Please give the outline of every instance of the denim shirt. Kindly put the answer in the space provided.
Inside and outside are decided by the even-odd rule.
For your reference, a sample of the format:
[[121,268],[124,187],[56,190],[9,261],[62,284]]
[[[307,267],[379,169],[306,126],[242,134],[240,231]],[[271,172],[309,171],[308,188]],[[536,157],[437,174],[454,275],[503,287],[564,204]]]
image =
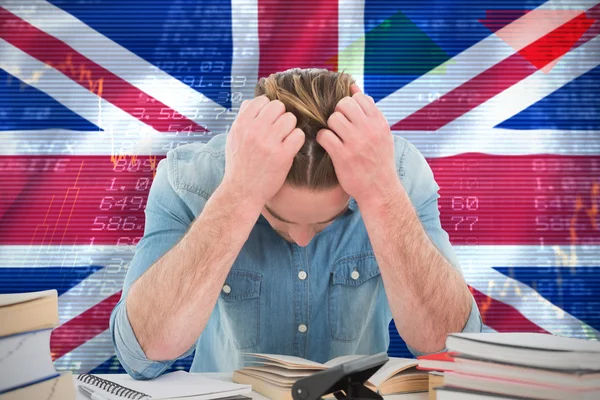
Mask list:
[[[349,209],[321,232],[305,247],[287,242],[274,231],[264,217],[259,217],[231,269],[207,324],[197,341],[181,358],[195,351],[191,372],[231,371],[242,366],[240,355],[245,352],[285,354],[322,362],[341,355],[386,352],[390,341],[388,327],[392,318],[379,268],[356,202],[351,198]],[[146,357],[133,332],[126,312],[125,299],[133,282],[176,243],[185,233],[222,180],[225,162],[225,135],[216,135],[207,143],[185,145],[170,151],[160,163],[148,197],[144,235],[136,247],[136,253],[127,271],[121,299],[111,314],[110,329],[117,356],[128,373],[134,378],[141,379],[157,377],[175,361],[152,361]],[[397,172],[427,233],[434,244],[455,269],[461,270],[447,233],[441,228],[437,201],[439,188],[425,159],[413,144],[398,136],[394,136]],[[481,332],[482,322],[476,303],[472,298],[472,311],[462,331]],[[408,347],[414,356],[422,354]]]

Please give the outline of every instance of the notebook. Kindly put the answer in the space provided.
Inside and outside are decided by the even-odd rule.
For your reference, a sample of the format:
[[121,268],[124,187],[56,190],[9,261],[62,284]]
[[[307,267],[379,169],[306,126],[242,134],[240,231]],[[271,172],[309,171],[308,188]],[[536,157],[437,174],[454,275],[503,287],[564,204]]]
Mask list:
[[[75,379],[75,386],[82,385],[96,391],[109,399],[157,399],[155,400],[184,398],[188,400],[196,400],[217,399],[250,393],[252,389],[250,385],[245,385],[209,378],[200,374],[193,374],[183,371],[170,372],[151,380],[136,380],[125,374],[80,374]],[[77,388],[77,400],[88,400],[82,392]]]

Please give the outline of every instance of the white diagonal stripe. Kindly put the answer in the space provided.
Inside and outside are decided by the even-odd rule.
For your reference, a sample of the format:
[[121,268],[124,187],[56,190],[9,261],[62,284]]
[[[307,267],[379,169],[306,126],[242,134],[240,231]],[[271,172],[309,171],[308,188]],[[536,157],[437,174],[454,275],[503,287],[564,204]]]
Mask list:
[[[598,4],[598,0],[590,0],[567,3],[560,0],[550,0],[488,37],[465,50],[461,53],[378,102],[378,107],[386,117],[390,125],[395,124],[429,104],[428,96],[419,96],[419,94],[430,93],[442,96],[507,58],[516,52],[556,29],[573,18],[572,13],[557,13],[550,19],[544,17],[544,11],[549,10],[576,10],[585,11]],[[524,39],[517,43],[509,45],[497,35],[519,36]]]
[[126,268],[119,268],[107,267],[99,270],[88,276],[78,284],[59,296],[59,313],[60,323],[63,324],[74,318],[116,293],[122,289],[126,272]]
[[103,246],[99,245],[89,246],[82,245],[64,246],[10,246],[0,246],[0,267],[21,268],[33,268],[50,267],[60,269],[67,269],[71,267],[102,266],[102,267],[59,296],[59,316],[61,324],[65,323],[121,290],[128,266],[136,252],[134,246]]
[[108,329],[71,351],[54,361],[55,366],[58,371],[64,371],[68,370],[76,374],[89,372],[103,363],[110,358],[115,355],[115,353],[111,338],[110,330]]
[[566,267],[570,268],[585,267],[596,267],[600,266],[597,261],[600,254],[600,246],[453,246],[460,261],[465,280],[476,289],[488,296],[507,304],[517,309],[529,320],[553,334],[574,337],[600,339],[600,332],[545,299],[534,289],[497,271],[492,267]]
[[441,134],[448,135],[448,131],[467,131],[471,129],[481,129],[492,128],[522,111],[574,80],[600,65],[600,35],[562,56],[557,64],[547,73],[541,70],[536,72],[460,117],[439,129]]
[[482,266],[476,273],[473,269],[464,275],[467,283],[486,295],[504,303],[511,305],[532,322],[549,332],[556,335],[600,340],[600,332],[545,299],[536,291],[530,287],[493,269]]
[[156,131],[148,125],[143,123],[131,115],[91,92],[53,68],[47,65],[0,38],[0,67],[12,75],[24,82],[47,94],[72,111],[105,131],[97,133],[106,139],[114,134],[136,140]]
[[44,0],[30,0],[25,3],[20,0],[4,0],[1,5],[14,14],[41,30],[59,39],[87,58],[98,64],[154,98],[201,125],[206,127],[214,134],[221,133],[231,121],[217,118],[218,114],[224,111],[223,107],[125,48],[96,31],[70,14]]

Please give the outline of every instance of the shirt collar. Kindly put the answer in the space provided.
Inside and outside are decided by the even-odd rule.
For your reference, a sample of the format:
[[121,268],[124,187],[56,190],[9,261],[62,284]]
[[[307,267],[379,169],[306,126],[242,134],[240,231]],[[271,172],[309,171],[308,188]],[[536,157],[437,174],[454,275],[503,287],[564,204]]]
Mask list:
[[350,211],[355,212],[358,208],[358,206],[354,198],[352,197],[350,197],[349,203],[348,207]]

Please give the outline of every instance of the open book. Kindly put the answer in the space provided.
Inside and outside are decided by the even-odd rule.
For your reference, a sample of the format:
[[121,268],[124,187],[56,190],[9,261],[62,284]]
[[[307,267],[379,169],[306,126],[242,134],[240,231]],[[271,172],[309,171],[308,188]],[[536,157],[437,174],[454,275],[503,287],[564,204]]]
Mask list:
[[[234,372],[232,380],[238,383],[251,384],[254,391],[274,400],[292,400],[291,389],[296,380],[332,367],[365,356],[363,355],[353,355],[337,357],[323,364],[297,357],[291,356],[268,354],[246,353],[245,358],[245,367]],[[383,395],[423,391],[428,391],[428,375],[426,371],[416,370],[417,360],[400,358],[390,358],[364,385]]]

